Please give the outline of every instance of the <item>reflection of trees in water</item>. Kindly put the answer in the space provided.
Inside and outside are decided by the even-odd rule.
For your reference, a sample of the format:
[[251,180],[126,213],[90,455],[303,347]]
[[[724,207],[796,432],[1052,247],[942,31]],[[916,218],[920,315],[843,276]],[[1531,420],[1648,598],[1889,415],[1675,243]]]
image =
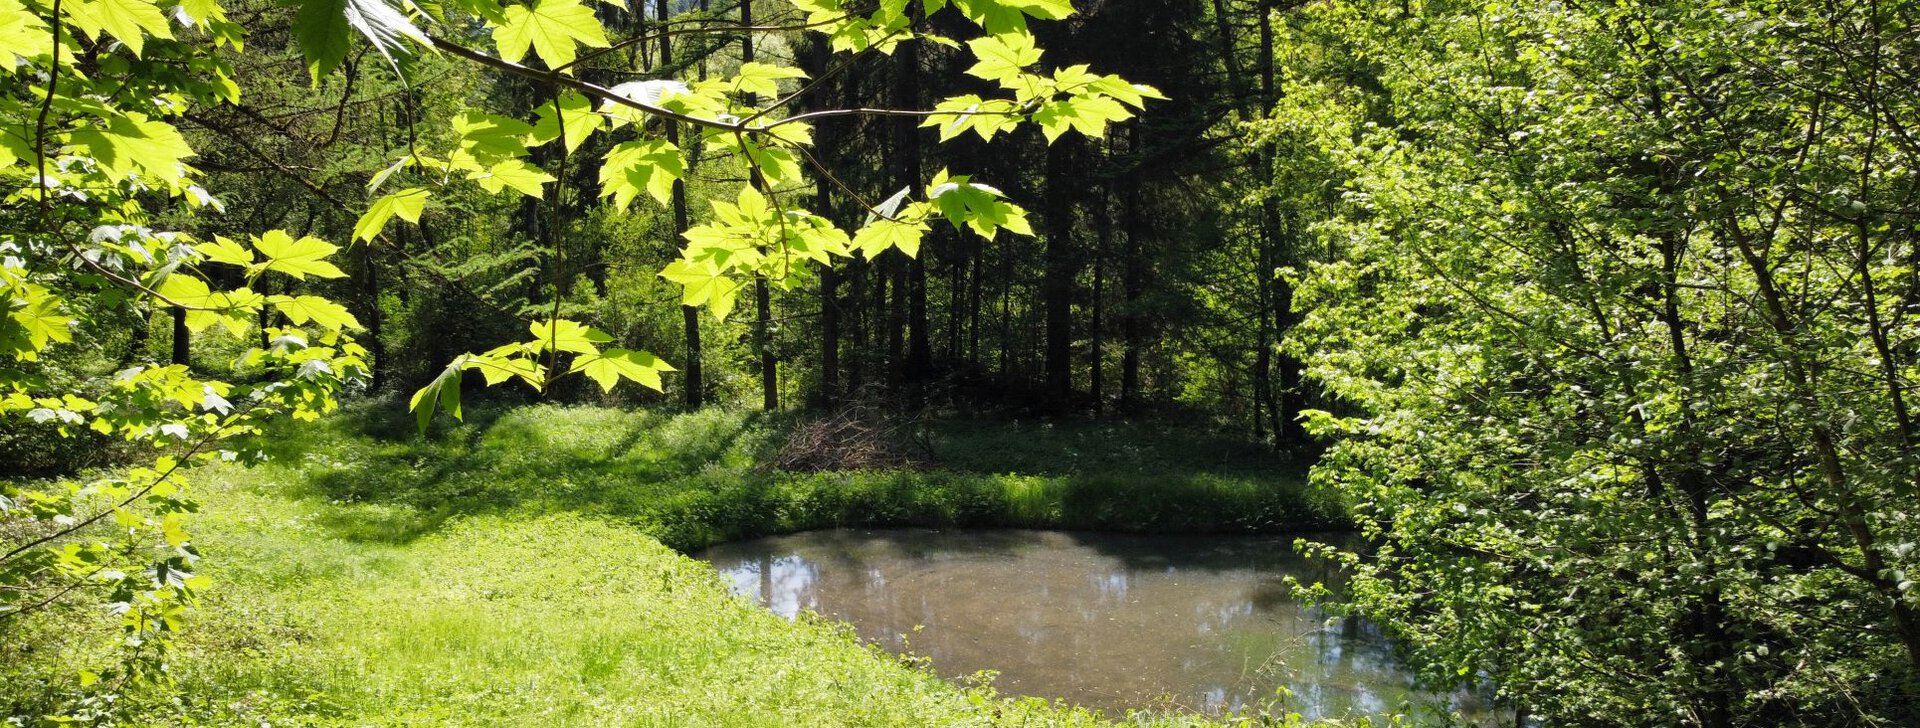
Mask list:
[[[1287,708],[1324,717],[1396,709],[1403,701],[1419,697],[1379,629],[1355,617],[1329,620],[1326,614],[1301,607],[1292,598],[1285,577],[1340,586],[1334,565],[1293,554],[1291,538],[1125,536],[1031,531],[945,532],[916,530],[818,532],[717,547],[707,553],[739,592],[790,618],[806,608],[851,620],[864,639],[932,659],[934,666],[950,676],[997,668],[1000,688],[1010,693],[1062,697],[1099,708],[1180,707],[1217,714],[1242,710],[1271,698],[1275,687],[1285,685],[1299,696]],[[921,623],[927,631],[900,639]]]

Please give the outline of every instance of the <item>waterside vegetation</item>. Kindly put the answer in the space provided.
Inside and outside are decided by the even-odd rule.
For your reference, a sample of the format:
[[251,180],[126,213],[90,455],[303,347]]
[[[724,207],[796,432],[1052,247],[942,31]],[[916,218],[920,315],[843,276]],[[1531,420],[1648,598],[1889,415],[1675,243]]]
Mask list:
[[[859,644],[845,625],[809,618],[793,624],[728,593],[709,567],[676,551],[758,534],[839,525],[1065,525],[1126,529],[1233,524],[1251,531],[1296,523],[1252,521],[1252,512],[1329,522],[1339,510],[1307,493],[1299,466],[1230,441],[1149,427],[941,424],[926,439],[940,457],[926,470],[785,474],[765,467],[793,420],[719,409],[676,415],[584,407],[476,408],[463,423],[417,438],[403,409],[373,402],[265,440],[280,456],[259,467],[212,465],[193,476],[208,583],[173,663],[178,689],[126,697],[155,703],[142,712],[167,725],[399,726],[404,725],[1066,725],[1215,726],[1194,715],[1108,716],[1036,699],[1004,699],[986,685],[955,686],[918,664]],[[99,623],[68,613],[35,627],[36,660],[12,660],[1,675],[12,714],[68,710],[55,690],[67,677],[46,652],[97,646]],[[1285,723],[1284,702],[1269,718]]]

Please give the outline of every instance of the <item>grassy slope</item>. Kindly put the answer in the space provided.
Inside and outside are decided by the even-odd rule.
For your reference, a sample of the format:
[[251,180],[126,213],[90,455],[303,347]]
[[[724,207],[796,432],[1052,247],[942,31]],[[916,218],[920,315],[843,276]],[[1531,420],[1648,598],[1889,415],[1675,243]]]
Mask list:
[[[668,550],[765,532],[854,523],[920,523],[1206,527],[1259,528],[1304,514],[1322,520],[1332,507],[1303,497],[1297,476],[1275,479],[1273,465],[1167,432],[1144,438],[1112,428],[1012,431],[1002,427],[952,426],[936,439],[936,449],[955,469],[928,473],[775,475],[754,468],[778,431],[738,414],[659,415],[598,409],[536,407],[483,417],[419,441],[400,422],[367,415],[336,418],[277,441],[279,462],[252,471],[224,466],[204,472],[196,539],[214,582],[177,664],[188,721],[211,725],[1094,725],[1095,717],[1076,709],[993,699],[986,690],[963,690],[857,644],[846,630],[830,624],[791,624],[729,596],[708,567]],[[1155,724],[1188,724],[1193,718],[1166,718]]]

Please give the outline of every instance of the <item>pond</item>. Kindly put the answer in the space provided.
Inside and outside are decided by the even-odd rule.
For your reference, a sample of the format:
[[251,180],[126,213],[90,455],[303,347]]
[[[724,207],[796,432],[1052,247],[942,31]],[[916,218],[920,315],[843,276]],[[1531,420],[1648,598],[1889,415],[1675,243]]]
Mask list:
[[[1063,699],[1118,715],[1130,708],[1195,711],[1216,715],[1237,712],[1271,698],[1283,687],[1294,695],[1284,708],[1312,718],[1458,710],[1477,718],[1486,707],[1469,692],[1440,695],[1418,690],[1379,629],[1361,619],[1335,619],[1291,599],[1283,579],[1290,575],[1305,583],[1334,579],[1329,566],[1295,555],[1290,537],[1147,536],[1035,531],[830,530],[721,545],[700,554],[730,581],[733,590],[790,619],[805,609],[851,623],[862,639],[928,659],[940,674],[957,679],[981,670],[998,671],[994,684],[1002,693]],[[1351,538],[1341,534],[1301,534],[1312,540]]]

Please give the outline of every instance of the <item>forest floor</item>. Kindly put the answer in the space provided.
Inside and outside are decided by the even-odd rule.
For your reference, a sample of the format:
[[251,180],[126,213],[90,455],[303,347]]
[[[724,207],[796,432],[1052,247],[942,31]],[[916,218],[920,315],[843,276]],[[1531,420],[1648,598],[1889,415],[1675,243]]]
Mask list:
[[[857,642],[848,628],[823,621],[788,622],[729,594],[711,569],[674,551],[768,533],[838,525],[999,525],[1243,531],[1338,524],[1340,508],[1309,493],[1300,468],[1242,448],[1174,431],[1116,425],[943,423],[928,436],[936,467],[865,473],[778,474],[762,466],[793,423],[722,411],[675,415],[592,408],[530,407],[471,413],[468,422],[415,438],[410,420],[357,410],[274,440],[275,462],[258,468],[216,467],[202,471],[194,538],[213,580],[175,661],[183,723],[210,725],[1098,725],[1089,712],[1036,700],[1001,700],[988,688],[957,686]],[[1131,718],[1152,725],[1211,725],[1196,717]],[[10,681],[58,677],[50,665],[13,672]]]

